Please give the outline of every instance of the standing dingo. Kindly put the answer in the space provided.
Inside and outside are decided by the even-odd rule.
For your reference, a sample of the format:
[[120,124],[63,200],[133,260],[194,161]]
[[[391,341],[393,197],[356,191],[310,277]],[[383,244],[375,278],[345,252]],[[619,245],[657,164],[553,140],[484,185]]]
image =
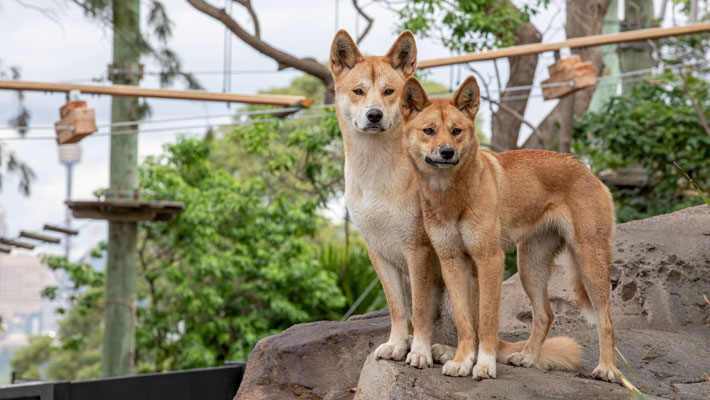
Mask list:
[[[399,105],[400,93],[406,79],[414,73],[416,66],[416,47],[413,35],[407,31],[400,35],[385,56],[363,56],[347,32],[341,30],[336,35],[331,46],[330,64],[335,80],[336,110],[345,150],[345,200],[353,222],[366,241],[370,258],[384,289],[391,316],[391,329],[389,339],[375,350],[375,358],[402,360],[407,354],[407,363],[418,368],[433,366],[433,360],[443,363],[452,358],[455,349],[439,344],[431,346],[432,338],[438,343],[456,344],[456,332],[451,315],[451,305],[443,283],[437,259],[424,227],[416,175],[403,144],[403,121]],[[580,364],[580,347],[568,337],[555,337],[545,342],[534,366],[545,369],[575,370]],[[505,361],[510,354],[521,351],[527,342],[510,343],[501,340],[497,352],[500,361]],[[470,296],[473,312],[478,310],[476,296]],[[411,349],[408,339],[411,327],[414,333]]]
[[[500,294],[504,265],[504,249],[516,244],[520,279],[533,307],[533,330],[524,348],[508,357],[509,363],[530,367],[537,362],[553,318],[547,292],[549,269],[556,255],[566,250],[571,256],[576,293],[582,310],[592,311],[597,323],[600,349],[599,365],[593,370],[593,377],[613,382],[619,373],[615,366],[613,326],[609,311],[610,286],[610,270],[615,222],[614,208],[609,191],[589,170],[573,156],[549,151],[524,150],[495,153],[478,148],[474,120],[480,104],[480,94],[475,78],[469,76],[451,99],[429,99],[417,80],[410,76],[401,91],[401,110],[404,120],[404,141],[417,177],[425,228],[441,263],[441,273],[450,295],[458,336],[458,346],[454,358],[443,367],[446,374],[467,376],[474,361],[473,378],[495,378]],[[476,333],[471,260],[475,266],[479,292],[478,352],[476,348]],[[419,286],[412,275],[413,291]]]

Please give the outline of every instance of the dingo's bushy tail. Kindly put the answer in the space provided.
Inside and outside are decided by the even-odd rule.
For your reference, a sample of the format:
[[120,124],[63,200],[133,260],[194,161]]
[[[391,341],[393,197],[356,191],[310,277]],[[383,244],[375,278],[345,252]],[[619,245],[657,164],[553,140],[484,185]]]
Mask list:
[[[544,341],[538,358],[534,366],[539,369],[546,370],[575,371],[579,369],[581,362],[581,346],[571,338],[566,336],[550,337]],[[497,351],[497,361],[505,363],[510,355],[516,352],[521,352],[527,341],[525,340],[511,343],[500,339]]]

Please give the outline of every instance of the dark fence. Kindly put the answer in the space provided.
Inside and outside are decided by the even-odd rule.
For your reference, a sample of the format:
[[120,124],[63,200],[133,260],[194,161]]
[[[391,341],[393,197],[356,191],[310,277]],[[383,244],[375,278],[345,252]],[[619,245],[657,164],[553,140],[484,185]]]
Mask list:
[[236,393],[241,382],[245,368],[245,363],[234,363],[227,366],[131,376],[72,382],[35,382],[0,387],[0,400],[168,400],[186,400],[190,399],[211,400],[232,400]]

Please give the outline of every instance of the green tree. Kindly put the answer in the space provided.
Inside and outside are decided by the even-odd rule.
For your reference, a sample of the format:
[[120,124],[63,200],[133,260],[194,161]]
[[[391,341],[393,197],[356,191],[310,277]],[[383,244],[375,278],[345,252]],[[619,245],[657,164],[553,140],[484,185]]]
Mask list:
[[[10,175],[16,175],[19,179],[18,188],[24,195],[30,195],[30,186],[35,177],[33,170],[24,162],[18,159],[15,153],[6,148],[5,144],[0,141],[0,190],[2,190],[5,176]],[[8,121],[11,127],[15,127],[20,135],[23,136],[27,133],[27,127],[30,120],[30,113],[24,103],[24,94],[21,90],[16,92],[18,107],[16,115]],[[19,67],[13,65],[5,66],[0,59],[0,79],[20,79],[20,71]]]
[[[258,176],[241,175],[235,176],[213,166],[209,161],[212,145],[201,140],[184,138],[166,147],[164,155],[146,158],[140,169],[142,189],[146,197],[158,199],[168,198],[184,202],[187,208],[169,223],[141,223],[139,231],[139,299],[136,309],[135,363],[137,372],[159,371],[219,365],[228,360],[245,360],[258,340],[297,323],[340,317],[346,302],[337,284],[336,273],[322,268],[318,260],[319,248],[312,240],[322,220],[315,211],[317,200],[292,198],[267,190],[266,182]],[[76,292],[69,300],[73,307],[62,320],[56,344],[34,344],[32,363],[43,357],[48,365],[42,377],[52,379],[74,379],[98,376],[101,340],[98,331],[103,303],[103,274],[85,264],[69,263],[64,258],[50,257],[46,261],[51,268],[67,270],[76,287]],[[21,354],[16,360],[21,374],[39,372],[23,367],[30,358]],[[48,288],[44,294],[49,297],[56,295],[56,288]],[[41,352],[36,348],[48,346],[50,350]]]
[[142,226],[142,243],[139,250],[140,266],[145,283],[149,308],[139,309],[138,316],[147,322],[137,328],[137,347],[141,358],[152,360],[157,369],[205,366],[232,359],[245,359],[258,340],[297,323],[327,318],[332,309],[342,307],[343,299],[337,287],[334,275],[319,268],[316,258],[317,248],[309,241],[318,224],[314,200],[295,199],[269,191],[265,181],[257,176],[230,175],[226,171],[212,167],[208,160],[211,148],[207,143],[193,139],[183,139],[178,144],[167,146],[167,155],[147,159],[141,169],[141,181],[145,190],[158,198],[171,198],[185,202],[188,208],[169,224],[147,223]]
[[597,113],[588,113],[576,123],[574,150],[596,173],[637,165],[643,167],[647,175],[647,181],[642,186],[633,188],[611,188],[617,207],[617,218],[622,222],[674,211],[692,205],[703,204],[698,196],[688,194],[692,189],[682,173],[672,163],[677,161],[702,188],[710,187],[710,132],[703,128],[702,115],[707,119],[710,109],[710,99],[706,96],[710,89],[710,82],[697,74],[667,72],[654,80],[649,79],[634,88],[630,94],[613,98],[605,110]]
[[[456,52],[471,52],[514,45],[516,41],[516,31],[525,23],[529,22],[531,16],[537,13],[539,8],[547,5],[548,0],[540,0],[523,4],[519,8],[509,2],[494,0],[466,0],[453,2],[444,0],[417,0],[402,3],[396,10],[399,20],[398,30],[408,29],[420,36],[438,38],[444,46]],[[384,4],[399,3],[381,0]]]

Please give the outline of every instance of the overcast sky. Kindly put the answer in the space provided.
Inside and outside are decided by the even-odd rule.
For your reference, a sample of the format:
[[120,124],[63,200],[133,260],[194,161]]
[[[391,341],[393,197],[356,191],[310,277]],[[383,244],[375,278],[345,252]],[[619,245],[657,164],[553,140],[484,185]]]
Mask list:
[[[0,60],[4,66],[15,65],[21,67],[22,79],[38,81],[90,83],[93,78],[105,77],[106,66],[111,62],[111,32],[99,23],[85,17],[79,8],[68,1],[59,0],[39,2],[51,10],[51,17],[11,0],[0,0]],[[291,1],[287,0],[254,0],[254,6],[260,19],[262,36],[268,42],[295,55],[312,57],[325,62],[335,29],[344,28],[354,33],[356,26],[356,14],[349,0],[339,0],[339,13],[336,19],[336,0]],[[20,230],[39,230],[44,223],[60,223],[64,217],[66,174],[58,159],[56,142],[50,140],[5,141],[6,147],[31,166],[37,175],[30,197],[24,197],[16,190],[17,178],[4,175],[0,206],[6,211],[9,236],[17,235]],[[168,13],[175,26],[170,46],[181,57],[186,71],[213,71],[223,69],[224,26],[193,9],[186,1],[164,0]],[[141,158],[161,152],[162,145],[174,141],[179,132],[202,136],[206,128],[179,130],[179,126],[207,125],[230,121],[228,115],[239,105],[173,100],[150,100],[152,119],[195,116],[194,120],[159,126],[176,126],[175,131],[140,134],[139,139],[139,154]],[[276,63],[232,37],[232,70],[258,70],[264,72],[232,75],[232,93],[249,93],[275,86],[284,86],[300,73],[293,71],[276,72]],[[74,170],[73,199],[90,199],[94,190],[108,187],[109,138],[90,136],[81,142],[84,157]],[[393,12],[371,3],[365,10],[376,19],[372,31],[360,46],[363,53],[384,54],[396,37]],[[32,115],[31,126],[50,126],[59,119],[58,110],[65,100],[64,95],[27,92],[25,102]],[[562,0],[552,0],[548,9],[532,20],[544,34],[544,42],[564,40],[564,9]],[[73,258],[83,254],[98,241],[106,237],[107,224],[102,221],[75,220],[72,225],[82,227],[80,236],[74,240]],[[14,115],[17,105],[14,92],[0,91],[0,138],[16,137],[17,133],[6,128],[8,119]],[[469,74],[464,69],[444,67],[433,69],[429,78],[447,86],[455,86]],[[437,40],[417,39],[419,60],[451,55]],[[110,116],[110,98],[105,96],[83,96],[96,112],[97,124],[108,123]],[[555,101],[544,102],[538,97],[532,99],[525,116],[537,124],[554,105]],[[200,82],[207,90],[222,91],[222,75],[196,74]],[[539,64],[536,82],[547,78],[546,68],[552,59],[552,54],[545,54]],[[53,130],[31,129],[27,137],[55,136]],[[492,62],[475,64],[484,76],[493,76]],[[141,87],[159,87],[156,76],[147,76],[141,83]],[[60,246],[40,246],[35,252],[63,252]],[[234,4],[234,10],[239,20],[250,26],[248,17]],[[499,60],[504,80],[507,75],[507,61]],[[156,71],[156,67],[145,59],[146,71]],[[483,119],[488,120],[488,107],[482,107]],[[223,6],[225,0],[211,0],[212,4]]]

